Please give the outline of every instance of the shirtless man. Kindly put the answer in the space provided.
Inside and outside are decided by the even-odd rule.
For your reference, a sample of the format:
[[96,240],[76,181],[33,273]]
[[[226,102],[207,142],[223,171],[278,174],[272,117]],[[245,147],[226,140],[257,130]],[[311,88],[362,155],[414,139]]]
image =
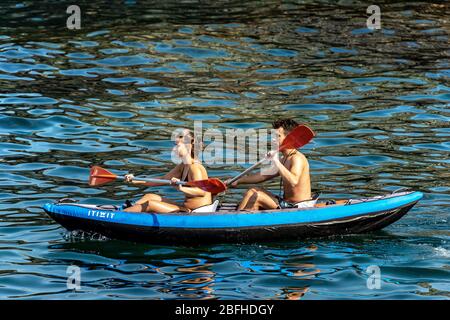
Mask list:
[[[248,190],[245,194],[238,208],[240,210],[258,210],[284,208],[302,208],[313,207],[317,199],[311,199],[311,190],[310,181],[309,164],[305,156],[295,149],[284,149],[282,152],[282,157],[280,160],[277,152],[273,151],[268,154],[269,159],[278,170],[277,174],[269,175],[262,175],[261,173],[245,176],[231,184],[232,188],[240,184],[255,184],[267,181],[281,175],[284,194],[283,198],[263,189],[255,187]],[[282,144],[287,134],[299,125],[295,120],[289,119],[281,119],[273,122],[273,127],[276,131],[279,145]]]
[[[175,183],[180,180],[187,181],[204,180],[209,178],[207,172],[203,165],[199,162],[194,151],[194,137],[191,131],[185,129],[180,135],[176,137],[176,145],[174,149],[175,153],[183,162],[177,165],[168,173],[159,179],[171,180],[173,184],[177,189],[185,194],[185,199],[183,205],[177,203],[156,194],[146,194],[133,205],[123,210],[130,212],[147,212],[166,213],[184,211],[190,212],[195,209],[212,203],[212,194],[196,187],[183,186]],[[130,183],[151,186],[159,186],[164,184],[134,180],[134,176],[130,174],[125,176],[125,181]]]

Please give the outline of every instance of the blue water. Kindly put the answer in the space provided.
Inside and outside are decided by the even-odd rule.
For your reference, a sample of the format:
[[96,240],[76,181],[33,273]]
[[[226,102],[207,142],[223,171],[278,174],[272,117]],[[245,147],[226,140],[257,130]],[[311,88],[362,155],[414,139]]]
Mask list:
[[[382,30],[365,29],[366,9],[365,4],[297,4],[272,1],[264,3],[195,5],[166,2],[164,6],[131,1],[112,4],[108,2],[82,3],[82,30],[72,31],[65,29],[67,5],[58,1],[14,2],[0,3],[0,183],[0,299],[417,299],[448,299],[450,295],[450,174],[450,89],[449,32],[444,23],[450,12],[448,4],[409,3],[407,8],[382,2]],[[313,127],[318,136],[302,150],[310,161],[313,189],[321,192],[324,199],[379,195],[405,186],[425,193],[425,197],[405,217],[382,231],[373,234],[273,243],[210,245],[196,247],[138,244],[75,232],[70,233],[49,218],[41,208],[43,204],[66,196],[84,203],[122,203],[124,199],[135,199],[147,192],[158,192],[178,201],[181,195],[170,187],[144,189],[118,183],[95,188],[86,185],[90,166],[96,163],[117,173],[162,174],[170,167],[171,133],[177,127],[192,128],[194,120],[202,120],[205,128],[267,128],[275,117],[290,116]],[[210,176],[225,178],[241,172],[243,165],[218,164],[208,167]],[[81,290],[67,289],[67,267],[73,265],[81,269]],[[369,289],[367,267],[376,265],[381,271],[381,289]],[[226,201],[237,201],[244,190],[235,188],[226,194]],[[276,192],[276,182],[264,186]]]

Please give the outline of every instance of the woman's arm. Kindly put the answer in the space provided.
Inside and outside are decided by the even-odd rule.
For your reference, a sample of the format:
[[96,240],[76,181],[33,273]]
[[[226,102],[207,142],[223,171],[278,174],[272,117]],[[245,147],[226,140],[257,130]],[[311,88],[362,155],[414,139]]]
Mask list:
[[180,179],[181,177],[183,165],[182,163],[177,165],[174,168],[162,177],[160,178],[163,179],[169,180],[175,177],[176,178]]
[[188,187],[179,185],[178,190],[179,190],[185,194],[187,195],[194,196],[202,196],[206,195],[207,192],[197,187]]
[[[127,175],[125,176],[125,180],[126,182],[130,182],[133,184],[143,185],[151,187],[154,186],[162,186],[166,185],[165,183],[149,182],[145,181],[137,180],[134,179],[133,175]],[[181,175],[181,167],[182,166],[178,165],[177,166],[173,168],[173,169],[163,176],[161,177],[155,177],[155,179],[162,179],[169,180],[174,177],[178,179]],[[127,180],[127,176],[129,177]]]
[[[203,196],[207,194],[207,192],[197,187],[191,187],[179,185],[178,184],[177,189],[187,195],[194,196]],[[192,177],[194,181],[198,180],[202,180],[206,179],[202,176],[202,172],[201,169],[196,166],[191,166],[191,169]]]

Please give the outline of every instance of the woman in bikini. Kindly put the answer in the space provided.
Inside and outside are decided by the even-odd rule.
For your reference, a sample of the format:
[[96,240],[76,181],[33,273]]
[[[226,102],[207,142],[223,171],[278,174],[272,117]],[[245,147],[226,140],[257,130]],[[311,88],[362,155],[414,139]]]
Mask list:
[[[146,194],[139,200],[135,204],[128,207],[123,211],[134,212],[143,212],[166,213],[180,212],[181,211],[190,212],[195,209],[212,203],[212,194],[196,187],[188,187],[177,184],[178,181],[191,181],[208,179],[207,171],[197,158],[195,150],[195,141],[194,136],[190,130],[185,129],[177,136],[174,149],[175,155],[181,159],[181,163],[177,165],[169,172],[159,179],[171,180],[176,189],[184,193],[185,197],[183,205],[177,203],[156,194]],[[159,186],[163,184],[135,180],[133,175],[130,174],[125,176],[125,181],[129,183],[145,185],[146,186]]]

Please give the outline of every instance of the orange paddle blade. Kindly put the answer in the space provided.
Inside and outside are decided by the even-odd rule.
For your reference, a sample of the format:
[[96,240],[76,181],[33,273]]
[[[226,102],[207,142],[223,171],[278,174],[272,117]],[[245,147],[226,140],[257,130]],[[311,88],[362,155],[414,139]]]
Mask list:
[[89,184],[91,186],[96,186],[104,184],[112,181],[116,179],[117,177],[118,176],[98,166],[93,166],[90,171]]
[[299,125],[287,135],[283,142],[279,148],[279,151],[286,149],[296,149],[300,148],[308,143],[315,135],[315,134],[312,129],[311,129],[307,126],[303,125]]
[[197,187],[205,191],[209,192],[213,194],[217,194],[222,192],[226,190],[227,188],[225,184],[220,180],[216,178],[209,178],[211,179],[193,181],[187,182],[187,186]]

